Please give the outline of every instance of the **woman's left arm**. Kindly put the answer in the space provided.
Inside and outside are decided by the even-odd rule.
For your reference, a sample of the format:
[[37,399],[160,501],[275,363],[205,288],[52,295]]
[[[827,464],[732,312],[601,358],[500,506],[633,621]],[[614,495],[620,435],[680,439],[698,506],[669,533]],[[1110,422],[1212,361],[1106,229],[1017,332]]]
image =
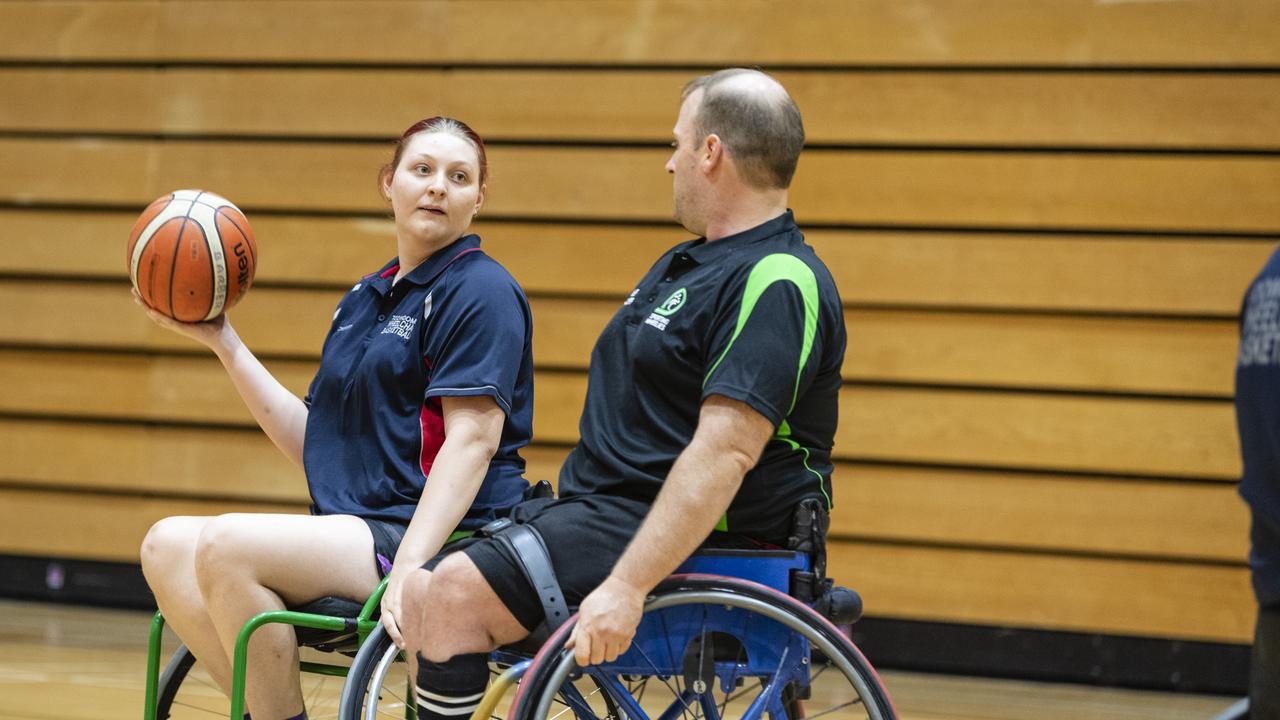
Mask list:
[[445,439],[435,458],[421,498],[396,554],[383,601],[383,622],[398,645],[403,645],[396,622],[400,607],[400,589],[405,577],[438,553],[470,508],[488,471],[489,464],[499,445],[506,415],[493,399],[487,396],[461,397],[444,396],[441,400]]

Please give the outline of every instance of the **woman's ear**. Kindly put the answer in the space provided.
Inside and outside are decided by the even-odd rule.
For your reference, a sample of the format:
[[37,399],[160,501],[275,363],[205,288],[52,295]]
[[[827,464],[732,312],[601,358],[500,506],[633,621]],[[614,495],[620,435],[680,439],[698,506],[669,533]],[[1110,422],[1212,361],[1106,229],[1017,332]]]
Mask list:
[[482,184],[479,189],[477,199],[473,211],[473,217],[478,214],[485,201],[487,192],[487,185]]
[[393,168],[389,165],[382,167],[379,177],[379,188],[385,200],[390,201],[391,187],[391,183],[394,172]]

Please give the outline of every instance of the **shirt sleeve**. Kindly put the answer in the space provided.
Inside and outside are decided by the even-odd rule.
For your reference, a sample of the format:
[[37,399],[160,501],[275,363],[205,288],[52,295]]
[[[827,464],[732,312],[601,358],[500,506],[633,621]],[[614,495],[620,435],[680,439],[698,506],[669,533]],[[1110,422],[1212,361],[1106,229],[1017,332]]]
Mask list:
[[509,276],[490,271],[470,275],[445,297],[433,301],[435,317],[431,319],[424,360],[430,368],[430,379],[424,397],[442,397],[490,396],[509,416],[517,381],[524,360],[530,334],[530,313],[522,291]]
[[728,302],[717,316],[710,334],[709,368],[703,384],[702,398],[717,394],[746,403],[777,426],[790,414],[798,397],[816,375],[820,353],[817,347],[818,289],[814,272],[798,257],[782,253],[766,256],[753,266],[740,292],[726,294],[727,299],[736,297],[736,302]]

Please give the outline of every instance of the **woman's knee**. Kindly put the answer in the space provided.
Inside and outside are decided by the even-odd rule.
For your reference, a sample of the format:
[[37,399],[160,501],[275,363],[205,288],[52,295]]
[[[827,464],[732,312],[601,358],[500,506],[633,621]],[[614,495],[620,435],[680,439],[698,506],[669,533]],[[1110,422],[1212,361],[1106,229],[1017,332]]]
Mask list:
[[194,550],[195,573],[202,587],[212,581],[224,579],[252,571],[251,552],[245,547],[248,534],[245,530],[246,515],[241,514],[227,514],[208,519],[199,533]]
[[160,519],[149,529],[140,546],[140,558],[143,571],[149,582],[153,582],[164,576],[184,570],[191,571],[191,565],[194,561],[195,549],[205,518],[177,516]]

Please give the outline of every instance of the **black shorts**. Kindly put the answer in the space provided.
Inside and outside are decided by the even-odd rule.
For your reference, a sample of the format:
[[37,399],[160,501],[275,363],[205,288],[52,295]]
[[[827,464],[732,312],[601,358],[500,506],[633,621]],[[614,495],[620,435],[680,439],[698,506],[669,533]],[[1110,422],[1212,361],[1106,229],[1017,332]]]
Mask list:
[[375,569],[379,578],[383,578],[390,570],[400,544],[407,529],[407,525],[392,521],[381,520],[366,518],[360,518],[367,524],[373,538]]
[[[531,524],[541,535],[547,548],[555,574],[568,605],[574,608],[606,578],[636,532],[651,506],[647,503],[622,497],[604,495],[585,495],[553,500],[545,499],[530,500],[515,507],[510,516],[517,522]],[[544,610],[533,587],[528,582],[517,560],[503,543],[490,538],[469,538],[459,541],[423,565],[430,571],[447,555],[457,550],[466,553],[498,596],[521,624],[529,631],[536,629],[544,620]]]

